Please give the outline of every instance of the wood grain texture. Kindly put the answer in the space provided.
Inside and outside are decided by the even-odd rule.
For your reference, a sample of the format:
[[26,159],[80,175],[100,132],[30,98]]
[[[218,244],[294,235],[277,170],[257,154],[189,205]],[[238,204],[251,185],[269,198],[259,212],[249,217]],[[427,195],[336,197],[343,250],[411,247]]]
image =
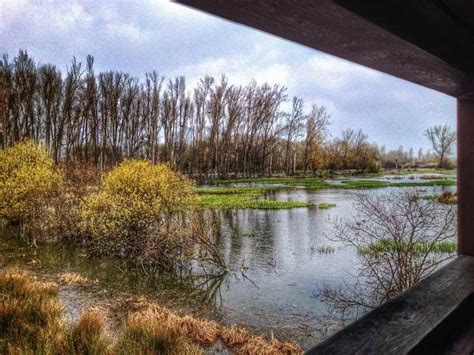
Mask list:
[[457,186],[458,200],[458,253],[463,254],[474,255],[474,153],[474,99],[459,99],[457,102]]
[[354,62],[413,82],[455,97],[467,97],[474,93],[473,67],[474,51],[474,33],[470,31],[471,16],[465,15],[466,21],[462,20],[457,14],[470,8],[467,2],[457,1],[449,15],[443,10],[447,5],[441,1],[411,1],[349,0],[345,1],[325,0],[259,0],[179,0],[178,2],[239,23],[244,24]]
[[386,354],[405,354],[410,351],[466,299],[474,290],[474,256],[459,256],[452,262],[401,295],[369,313],[360,319],[342,330],[318,346],[308,351],[307,354]]
[[439,354],[461,354],[472,355],[474,351],[474,292],[463,301],[461,305],[453,312],[413,349],[410,351],[410,355]]

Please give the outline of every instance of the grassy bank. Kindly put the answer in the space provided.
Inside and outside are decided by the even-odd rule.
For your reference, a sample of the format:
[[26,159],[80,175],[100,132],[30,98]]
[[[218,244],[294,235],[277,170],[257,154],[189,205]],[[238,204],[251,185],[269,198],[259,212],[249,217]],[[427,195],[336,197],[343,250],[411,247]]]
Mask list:
[[301,350],[295,343],[283,343],[273,338],[269,340],[252,334],[244,329],[233,326],[227,327],[214,322],[187,316],[179,316],[165,308],[158,306],[143,299],[131,301],[119,306],[127,309],[128,317],[124,324],[112,334],[107,329],[108,318],[105,311],[98,308],[86,309],[76,323],[68,324],[62,319],[62,306],[58,297],[58,286],[53,283],[39,282],[26,273],[7,271],[0,274],[0,353],[5,354],[180,354],[205,354],[205,348],[211,348],[219,341],[227,348],[236,353],[301,354]]

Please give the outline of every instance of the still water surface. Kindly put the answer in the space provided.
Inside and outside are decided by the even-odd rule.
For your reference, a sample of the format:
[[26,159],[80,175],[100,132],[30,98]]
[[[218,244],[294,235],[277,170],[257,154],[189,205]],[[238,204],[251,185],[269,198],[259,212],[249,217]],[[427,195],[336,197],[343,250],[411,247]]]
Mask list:
[[[310,347],[320,335],[316,330],[321,324],[321,317],[327,313],[325,306],[314,297],[315,290],[326,285],[338,286],[344,282],[351,284],[357,272],[359,261],[356,251],[327,239],[329,220],[335,217],[350,218],[352,213],[351,206],[351,191],[341,189],[314,191],[295,189],[269,193],[263,198],[293,201],[306,201],[318,204],[322,202],[335,203],[336,207],[330,209],[302,208],[283,210],[238,210],[217,212],[221,221],[220,249],[229,267],[233,271],[223,277],[201,278],[192,281],[169,275],[149,278],[120,261],[104,259],[91,259],[70,249],[47,246],[34,251],[21,247],[15,240],[5,234],[1,236],[0,251],[0,264],[22,264],[33,263],[43,270],[78,272],[92,279],[98,279],[99,285],[136,295],[143,294],[169,300],[179,305],[186,304],[198,307],[205,304],[207,309],[212,308],[214,317],[226,323],[235,323],[259,331],[273,332],[277,336],[298,341],[305,348]],[[428,195],[455,188],[429,187],[424,189]],[[318,252],[320,246],[332,246],[335,252],[327,254]],[[372,189],[370,193],[384,193],[390,189]]]

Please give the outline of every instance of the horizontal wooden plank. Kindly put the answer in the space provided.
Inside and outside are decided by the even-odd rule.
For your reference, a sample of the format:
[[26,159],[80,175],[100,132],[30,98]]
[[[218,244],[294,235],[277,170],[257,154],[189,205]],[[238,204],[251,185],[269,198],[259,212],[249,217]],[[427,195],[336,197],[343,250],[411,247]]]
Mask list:
[[369,313],[357,321],[346,327],[318,346],[308,351],[307,354],[386,354],[406,354],[418,344],[474,292],[474,256],[457,256],[457,258],[401,295]]

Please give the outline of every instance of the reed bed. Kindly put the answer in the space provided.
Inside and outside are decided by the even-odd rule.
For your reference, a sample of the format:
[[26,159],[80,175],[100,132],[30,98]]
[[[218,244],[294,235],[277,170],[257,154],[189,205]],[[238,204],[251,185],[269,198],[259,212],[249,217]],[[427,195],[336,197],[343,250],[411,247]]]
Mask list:
[[205,353],[205,348],[211,348],[220,342],[235,354],[301,354],[302,350],[297,344],[281,342],[273,337],[269,340],[251,333],[245,329],[234,326],[223,326],[214,321],[196,318],[188,315],[180,316],[163,307],[151,303],[144,299],[128,302],[125,309],[128,313],[127,320],[115,337],[107,332],[107,320],[106,312],[99,308],[91,308],[84,311],[78,321],[72,324],[66,324],[62,317],[62,307],[58,297],[58,284],[37,281],[26,272],[6,271],[0,275],[0,353],[11,354],[143,354],[187,354],[196,355]]

